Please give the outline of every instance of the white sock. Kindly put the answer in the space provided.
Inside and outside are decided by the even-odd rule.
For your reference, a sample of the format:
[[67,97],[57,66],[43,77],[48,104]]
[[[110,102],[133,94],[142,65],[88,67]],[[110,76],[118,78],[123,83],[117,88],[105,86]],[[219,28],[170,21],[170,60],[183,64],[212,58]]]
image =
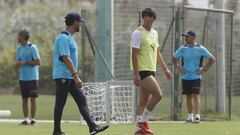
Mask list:
[[25,121],[29,122],[30,121],[29,117],[25,117],[24,120]]
[[147,121],[147,118],[150,112],[147,108],[145,108],[142,116],[142,121],[145,121],[143,122]]
[[188,117],[187,120],[193,120],[193,113],[188,113]]
[[143,121],[142,120],[142,115],[137,115],[136,117],[136,121],[139,122]]
[[33,121],[36,121],[35,118],[30,119]]
[[200,120],[200,114],[195,114],[195,118],[199,118]]

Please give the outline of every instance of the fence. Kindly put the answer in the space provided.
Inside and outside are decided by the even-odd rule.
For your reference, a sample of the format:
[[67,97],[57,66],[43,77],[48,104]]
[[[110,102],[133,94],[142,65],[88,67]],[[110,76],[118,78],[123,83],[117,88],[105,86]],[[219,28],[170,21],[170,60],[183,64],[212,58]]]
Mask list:
[[[197,42],[205,45],[218,59],[223,61],[223,64],[226,71],[225,78],[222,79],[223,83],[222,85],[226,91],[223,92],[224,99],[223,103],[224,109],[223,113],[219,113],[222,115],[215,115],[218,110],[218,102],[222,102],[220,98],[216,98],[218,93],[218,84],[222,82],[216,81],[221,77],[221,69],[216,65],[220,62],[215,63],[208,73],[203,76],[202,93],[202,113],[205,117],[205,119],[228,119],[231,111],[235,114],[239,114],[240,111],[233,107],[232,110],[230,103],[232,101],[232,106],[235,106],[238,102],[239,84],[239,57],[239,44],[237,36],[240,30],[239,25],[239,10],[233,14],[233,12],[224,14],[224,21],[225,23],[224,28],[225,45],[224,56],[219,56],[217,43],[219,39],[223,39],[218,34],[218,20],[217,16],[222,15],[222,13],[210,12],[212,11],[193,10],[185,8],[183,13],[180,5],[176,7],[174,2],[165,0],[160,1],[154,0],[150,1],[144,0],[120,1],[116,0],[114,3],[114,60],[114,73],[117,80],[127,80],[132,79],[131,73],[129,70],[129,44],[132,32],[138,27],[139,21],[139,14],[144,8],[149,7],[154,8],[157,13],[157,17],[153,27],[158,31],[160,36],[159,39],[160,47],[162,47],[165,42],[162,52],[163,57],[167,63],[169,67],[173,70],[171,63],[171,59],[174,47],[176,43],[176,37],[180,38],[179,46],[183,40],[180,37],[182,32],[188,29],[191,29],[197,32]],[[156,76],[163,91],[164,97],[162,101],[155,108],[150,117],[156,119],[167,119],[171,118],[176,119],[182,119],[186,111],[185,98],[179,95],[176,103],[174,95],[173,82],[166,80],[161,70],[158,67]],[[231,21],[232,14],[234,16],[233,21]],[[179,23],[179,28],[176,28],[177,23]],[[181,91],[181,86],[176,90]],[[228,99],[232,97],[229,92],[233,95],[232,99]],[[232,26],[234,31],[230,31]],[[230,87],[233,87],[232,91],[230,91]],[[179,29],[178,33],[174,30]],[[233,36],[230,34],[235,33]],[[173,115],[177,112],[176,116]],[[232,48],[229,46],[232,44]]]
[[[180,33],[174,33],[174,26],[171,29],[171,26],[176,24],[176,22],[171,23],[175,16],[179,17],[181,23],[183,14],[179,13],[179,15],[175,14],[177,10],[173,10],[176,1],[162,0],[114,0],[114,44],[113,48],[114,60],[114,74],[117,81],[132,80],[132,73],[129,69],[129,44],[132,32],[138,27],[140,18],[139,17],[139,12],[148,7],[154,8],[157,13],[157,18],[154,24],[154,28],[159,32],[159,41],[161,48],[165,42],[162,54],[169,67],[173,70],[171,63],[171,59],[173,51],[174,39],[175,36],[180,36]],[[224,27],[225,33],[225,45],[226,43],[225,59],[226,71],[230,69],[230,65],[232,62],[232,97],[232,114],[239,116],[240,114],[240,110],[236,107],[239,103],[238,99],[240,94],[240,79],[239,75],[240,61],[240,38],[238,38],[240,34],[240,13],[238,8],[236,12],[234,12],[233,30],[234,36],[233,45],[232,60],[230,57],[230,49],[228,45],[230,41],[230,16],[226,14],[225,18],[226,26]],[[216,37],[216,18],[214,19],[213,13],[204,11],[192,11],[189,9],[185,11],[185,25],[183,30],[181,25],[180,32],[189,29],[194,29],[197,33],[198,41],[203,44],[216,56],[217,52],[215,45],[217,40],[221,38]],[[174,96],[173,91],[174,93],[172,82],[167,80],[159,67],[157,69],[156,77],[160,84],[164,96],[162,101],[156,107],[150,116],[150,119],[158,120],[161,119],[168,120],[173,117],[173,112],[178,111],[177,119],[181,119],[183,115],[186,111],[184,102],[184,98],[180,96],[177,110],[173,110],[174,102],[173,103]],[[111,86],[108,81],[105,83],[86,83],[86,93],[89,99],[91,109],[98,114],[103,116],[93,115],[96,119],[109,120],[107,121],[115,120],[115,117],[121,118],[123,114],[117,114],[115,113],[117,109],[113,110],[112,109],[117,106],[105,105],[107,102],[101,102],[101,105],[106,106],[110,106],[110,108],[100,108],[102,107],[92,101],[114,100],[112,99],[107,99],[104,90],[108,89],[111,90],[122,89],[117,86]],[[222,115],[212,116],[216,110],[216,101],[217,87],[216,80],[218,74],[222,72],[215,72],[217,67],[215,64],[204,77],[203,83],[202,94],[203,107],[202,110],[206,119],[225,119],[227,114]],[[86,58],[86,77],[87,75],[86,81],[94,81],[94,57],[87,42],[86,53],[90,57]],[[96,13],[88,11],[88,22],[89,28],[94,28],[96,22],[95,17]],[[224,87],[228,88],[230,83],[229,81],[231,76],[230,72],[226,72],[226,78],[225,77],[226,84]],[[131,116],[135,111],[128,109],[127,112],[131,112],[132,114],[127,114],[129,118],[123,118],[129,122],[134,118]],[[90,88],[98,90],[94,95],[102,95],[95,99],[91,94],[94,93]],[[91,29],[89,33],[94,33],[96,29]],[[228,100],[229,94],[226,93],[226,102]],[[226,103],[226,109],[229,109],[228,101]],[[131,105],[123,104],[126,108]],[[106,114],[107,109],[112,113]],[[111,97],[115,94],[108,93]],[[124,93],[130,93],[130,85],[129,87],[129,91]],[[120,119],[116,119],[116,121],[124,121]],[[192,2],[198,0],[188,0]],[[108,84],[110,88],[105,88]],[[120,96],[120,93],[114,93]],[[205,19],[207,15],[209,19]],[[165,40],[167,33],[169,34]],[[8,76],[4,76],[4,78],[8,78]],[[113,101],[119,104],[118,101]],[[44,77],[48,75],[41,75]],[[10,73],[9,76],[13,76]],[[5,87],[4,89],[1,91],[5,91]],[[182,110],[178,110],[179,107]]]

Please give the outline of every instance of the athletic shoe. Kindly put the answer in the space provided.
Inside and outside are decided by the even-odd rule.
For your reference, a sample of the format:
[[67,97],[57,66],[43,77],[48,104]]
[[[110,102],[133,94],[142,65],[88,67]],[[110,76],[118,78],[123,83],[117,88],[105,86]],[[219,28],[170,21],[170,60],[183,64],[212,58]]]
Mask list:
[[200,122],[200,118],[195,118],[194,123],[199,124]]
[[139,127],[135,133],[135,135],[145,135],[146,134],[145,131],[140,128]]
[[186,120],[185,124],[192,124],[194,122],[191,120]]
[[94,135],[105,130],[109,127],[109,125],[103,126],[96,125],[94,128],[90,129],[90,135]]
[[149,127],[147,122],[138,122],[137,124],[140,129],[144,131],[145,134],[153,134],[154,133],[152,129],[150,128]]
[[23,121],[18,125],[30,125],[28,124],[30,123],[25,120]]
[[68,135],[66,133],[59,131],[61,132],[54,132],[53,135]]
[[32,125],[36,125],[36,121],[35,120],[31,120],[30,124]]

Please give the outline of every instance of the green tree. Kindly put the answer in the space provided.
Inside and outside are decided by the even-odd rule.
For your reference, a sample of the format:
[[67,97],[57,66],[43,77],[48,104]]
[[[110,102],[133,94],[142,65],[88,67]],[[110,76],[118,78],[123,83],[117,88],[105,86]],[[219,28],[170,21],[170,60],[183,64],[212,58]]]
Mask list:
[[[53,88],[55,85],[53,80],[52,82],[52,68],[53,52],[54,42],[56,35],[60,32],[64,30],[65,26],[64,21],[64,17],[68,11],[76,11],[80,13],[80,10],[69,9],[67,8],[65,9],[57,7],[53,4],[47,5],[38,1],[38,2],[29,3],[27,4],[18,6],[16,9],[6,11],[1,23],[0,27],[1,31],[0,36],[1,43],[0,44],[0,68],[1,66],[0,75],[0,87],[17,86],[18,81],[18,75],[17,71],[15,67],[15,55],[17,46],[16,37],[19,30],[23,29],[27,29],[30,33],[30,37],[29,41],[37,45],[39,50],[41,59],[40,72],[40,87],[47,90],[46,93],[53,93],[54,89]],[[87,71],[87,75],[89,76],[88,81],[93,81],[94,77],[93,67],[94,59],[91,53],[91,49],[87,49],[87,59],[89,67]],[[80,46],[80,34],[77,34],[76,37],[78,43]],[[81,59],[79,59],[79,73],[81,73]],[[79,52],[81,52],[81,46],[78,47],[80,48]],[[81,55],[78,56],[81,57]]]

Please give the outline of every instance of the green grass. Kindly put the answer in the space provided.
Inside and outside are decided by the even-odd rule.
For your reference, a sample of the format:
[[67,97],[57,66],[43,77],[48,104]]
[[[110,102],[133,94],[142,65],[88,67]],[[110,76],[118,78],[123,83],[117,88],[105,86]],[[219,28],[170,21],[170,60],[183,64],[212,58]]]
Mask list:
[[[234,119],[235,121],[229,122],[224,121],[208,122],[204,122],[200,124],[184,124],[162,123],[151,123],[150,125],[153,129],[155,131],[155,135],[240,135],[240,127],[239,129],[240,122],[236,121],[238,119]],[[53,124],[44,124],[40,123],[36,126],[22,126],[16,125],[19,123],[0,123],[0,135],[51,135],[53,128]],[[21,98],[19,95],[5,95],[7,96],[0,95],[0,110],[10,110],[12,113],[10,119],[22,119]],[[48,120],[52,120],[53,118],[54,96],[46,95],[41,95],[37,100],[38,107],[37,112],[37,119]],[[105,132],[98,135],[133,135],[135,128],[135,124],[111,124],[109,129]],[[77,106],[70,96],[65,107],[63,116],[63,120],[79,120],[80,115]],[[83,126],[78,124],[62,123],[62,129],[70,135],[88,135],[88,130],[87,126]],[[160,117],[168,117],[169,115],[168,111],[165,110],[160,107],[165,107],[169,108],[169,99],[165,98],[155,109],[155,114]],[[216,117],[223,117],[222,114],[212,112],[208,114],[213,118]],[[234,100],[233,108],[238,108],[238,104],[239,100]],[[237,118],[240,117],[236,114]],[[158,111],[161,110],[161,112]]]
[[[153,128],[154,132],[155,130],[155,135],[238,135],[240,134],[240,130],[239,126],[240,122],[206,122],[199,124],[184,124],[162,123],[153,123],[149,125]],[[53,125],[51,124],[39,124],[36,126],[20,126],[16,124],[6,124],[0,123],[0,134],[3,135],[51,135],[53,127]],[[135,126],[132,124],[112,124],[109,129],[102,133],[99,133],[99,135],[133,135],[135,130]],[[73,124],[66,123],[62,124],[62,130],[70,135],[88,135],[88,130],[87,126],[82,126],[78,124]]]
[[[0,95],[0,110],[10,110],[12,113],[10,119],[22,119],[23,115],[21,105],[22,103],[21,96],[17,95]],[[40,95],[40,96],[37,100],[37,112],[36,117],[37,119],[48,120],[52,120],[53,118],[53,113],[55,96],[51,95]],[[164,97],[161,101],[155,108],[151,114],[149,118],[154,118],[166,120],[170,120],[170,113],[171,115],[170,108],[170,98]],[[76,104],[71,96],[69,95],[67,102],[65,106],[62,120],[79,120],[80,115]],[[214,99],[212,98],[208,98],[208,107],[206,113],[206,117],[202,117],[202,119],[207,120],[213,121],[218,120],[225,120],[227,115],[225,114],[227,113],[216,113],[214,110]],[[240,111],[238,106],[239,106],[240,97],[234,96],[232,102],[232,120],[240,120]],[[185,98],[183,98],[182,113],[181,118],[179,119],[184,120],[186,117],[186,111]],[[202,104],[202,112],[204,109],[204,104]],[[204,115],[203,111],[201,115]]]
[[[10,110],[12,114],[10,118],[13,119],[21,119],[23,118],[22,107],[22,101],[21,96],[17,95],[5,95],[7,96],[1,95],[0,98],[0,110]],[[40,95],[39,99],[38,97],[37,100],[37,111],[36,118],[38,119],[49,120],[53,119],[53,113],[55,100],[55,96],[47,95]],[[67,100],[67,102],[65,106],[63,115],[63,119],[68,120],[79,120],[80,115],[76,104],[71,96],[69,96]]]

